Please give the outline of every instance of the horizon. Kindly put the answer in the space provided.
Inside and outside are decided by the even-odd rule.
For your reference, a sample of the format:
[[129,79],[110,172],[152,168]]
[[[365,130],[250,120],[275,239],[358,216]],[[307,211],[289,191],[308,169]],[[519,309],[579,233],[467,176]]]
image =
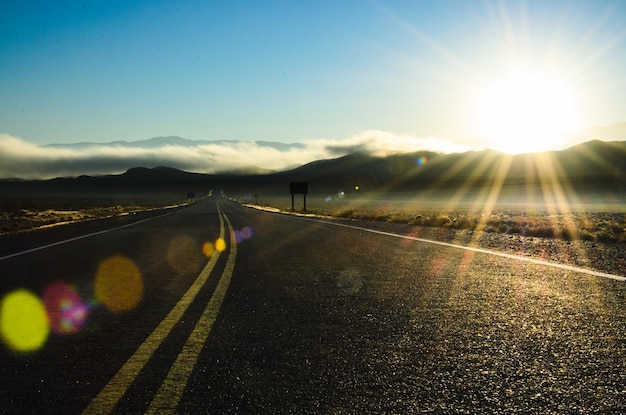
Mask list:
[[[0,90],[4,91],[0,120],[0,158],[3,163],[58,164],[60,171],[67,160],[89,160],[89,155],[45,147],[50,144],[99,143],[108,157],[123,158],[105,144],[114,141],[138,141],[156,137],[177,136],[192,140],[231,141],[241,144],[186,155],[195,164],[204,155],[208,172],[219,157],[229,156],[236,169],[250,164],[293,165],[346,152],[352,148],[450,152],[489,148],[512,154],[558,150],[595,139],[606,141],[626,139],[626,86],[621,65],[626,55],[626,4],[609,1],[516,1],[477,4],[451,0],[443,2],[367,1],[355,6],[338,3],[242,2],[158,1],[106,2],[18,3],[5,6],[0,18],[5,34],[1,40]],[[253,142],[301,143],[306,150],[257,155]],[[163,154],[127,152],[126,156],[157,163]],[[109,170],[122,168],[114,162]]]
[[[488,148],[479,149],[473,148],[453,147],[437,140],[421,140],[410,137],[402,137],[371,131],[344,141],[319,140],[301,143],[217,141],[191,140],[176,136],[155,138],[130,142],[118,141],[106,143],[87,142],[63,144],[53,144],[37,146],[14,137],[0,134],[0,179],[42,180],[66,177],[115,175],[122,174],[134,168],[154,168],[165,167],[193,173],[210,174],[264,174],[288,171],[316,161],[336,159],[352,154],[363,153],[373,157],[383,157],[423,153],[415,161],[418,166],[426,163],[425,155],[437,154],[441,156],[474,152],[488,153],[494,151],[505,157],[525,156],[529,155],[538,160],[548,151],[517,153],[510,153]],[[550,152],[558,152],[594,142],[626,142],[626,140],[609,140],[592,139]],[[586,148],[584,154],[590,160],[599,158],[592,148]],[[442,144],[448,151],[434,148]]]

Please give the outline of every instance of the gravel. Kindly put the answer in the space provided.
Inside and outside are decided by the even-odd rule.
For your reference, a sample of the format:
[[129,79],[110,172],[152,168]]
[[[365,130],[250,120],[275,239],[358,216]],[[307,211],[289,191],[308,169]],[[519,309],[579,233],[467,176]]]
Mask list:
[[621,243],[605,243],[585,240],[567,241],[559,239],[534,237],[515,234],[504,234],[491,232],[449,229],[451,228],[414,226],[406,224],[375,221],[350,220],[351,224],[368,228],[399,234],[491,250],[579,267],[620,276],[626,276],[626,246]]

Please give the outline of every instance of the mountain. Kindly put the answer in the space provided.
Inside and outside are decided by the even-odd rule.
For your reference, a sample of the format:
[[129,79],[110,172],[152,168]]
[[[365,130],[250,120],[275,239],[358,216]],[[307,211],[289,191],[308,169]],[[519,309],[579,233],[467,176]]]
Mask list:
[[[202,193],[219,186],[232,194],[287,194],[289,182],[304,181],[309,183],[309,191],[313,194],[333,194],[341,190],[351,192],[357,185],[360,193],[394,191],[409,192],[415,195],[437,191],[459,194],[481,192],[487,195],[494,188],[505,188],[522,195],[530,189],[540,189],[553,194],[572,189],[579,192],[608,191],[626,196],[626,141],[605,142],[596,140],[574,146],[565,150],[533,154],[510,155],[490,150],[448,154],[429,152],[398,153],[382,156],[361,152],[352,153],[338,158],[315,161],[290,170],[268,174],[250,174],[242,171],[210,175],[188,172],[168,167],[143,168],[139,167],[130,169],[123,174],[29,181],[19,180],[4,180],[0,182],[0,194],[6,197],[23,194],[45,197],[80,194],[81,196],[104,197],[108,194],[142,195],[147,194],[185,194],[190,191]],[[160,142],[173,142],[168,138]]]
[[573,187],[589,186],[614,187],[626,187],[626,141],[606,142],[595,140],[560,151],[510,155],[491,150],[446,154],[427,152],[401,153],[383,157],[370,155],[366,153],[355,153],[331,160],[320,160],[280,174],[294,181],[312,181],[321,187],[338,186],[349,189],[357,185],[363,190],[380,188],[389,190],[416,191],[426,189],[485,188],[495,184],[533,187],[544,186],[549,183]]

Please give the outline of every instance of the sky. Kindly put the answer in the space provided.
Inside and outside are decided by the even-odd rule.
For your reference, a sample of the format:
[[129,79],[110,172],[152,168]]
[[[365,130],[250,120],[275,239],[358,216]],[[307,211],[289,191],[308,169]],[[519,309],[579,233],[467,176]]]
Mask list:
[[[40,151],[56,160],[74,156],[41,147],[53,143],[133,141],[162,136],[178,136],[194,140],[272,141],[322,146],[302,158],[327,155],[324,145],[361,142],[381,148],[388,138],[392,147],[403,141],[407,151],[422,147],[445,152],[487,147],[511,153],[559,149],[590,139],[626,139],[626,24],[626,1],[353,1],[136,1],[4,1],[0,6],[0,159],[30,162],[29,154]],[[276,164],[269,158],[251,164]],[[13,174],[5,168],[0,175]],[[78,151],[74,157],[88,157]],[[292,164],[302,161],[294,156]]]

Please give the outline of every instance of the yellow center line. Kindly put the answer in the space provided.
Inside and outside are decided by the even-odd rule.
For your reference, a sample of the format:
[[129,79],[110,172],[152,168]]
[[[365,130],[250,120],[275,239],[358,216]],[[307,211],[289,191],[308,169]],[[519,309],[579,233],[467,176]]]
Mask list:
[[[108,383],[83,411],[83,415],[96,414],[106,414],[111,413],[121,398],[126,392],[148,361],[181,318],[204,284],[218,261],[221,251],[216,250],[204,268],[191,286],[172,309]],[[225,216],[217,205],[220,222],[219,239],[223,240],[225,231],[224,226],[224,220]],[[228,223],[229,229],[232,229],[229,221]],[[231,234],[231,242],[233,237]]]
[[224,214],[230,233],[230,249],[227,263],[213,295],[207,305],[194,329],[160,387],[145,414],[175,414],[177,408],[186,386],[219,312],[229,286],[233,272],[237,253],[237,245],[233,228],[228,218]]

